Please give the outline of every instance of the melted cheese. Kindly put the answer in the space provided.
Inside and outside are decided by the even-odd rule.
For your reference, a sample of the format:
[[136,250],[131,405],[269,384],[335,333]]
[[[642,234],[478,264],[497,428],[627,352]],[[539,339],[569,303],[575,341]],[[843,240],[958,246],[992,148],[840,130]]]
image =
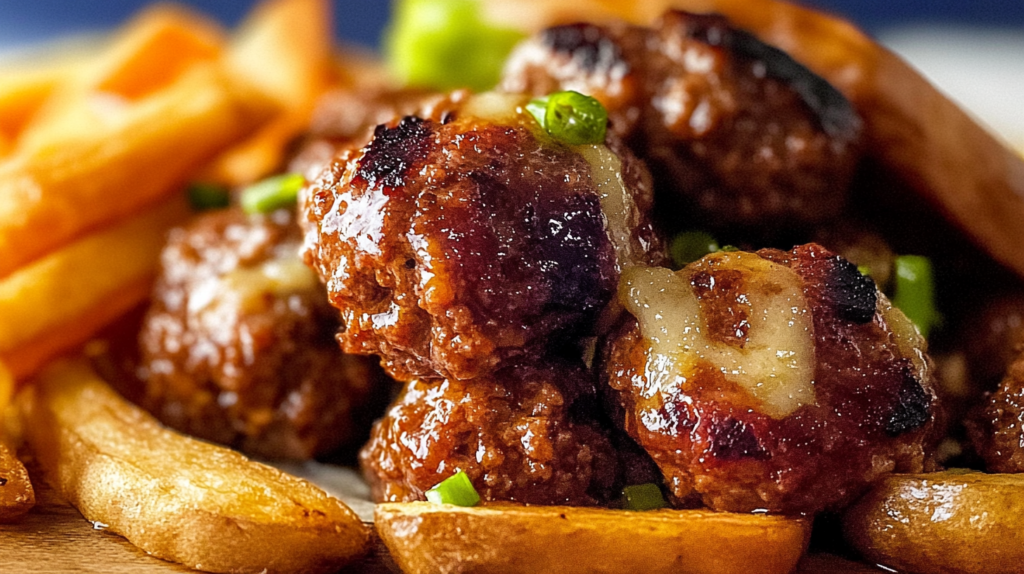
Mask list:
[[633,244],[630,221],[636,209],[622,178],[622,166],[620,158],[604,145],[583,145],[576,148],[591,167],[591,177],[598,191],[607,234],[615,250],[618,270],[621,270],[640,261]]
[[753,287],[747,294],[751,309],[747,342],[742,348],[710,339],[698,300],[685,270],[677,273],[661,268],[634,267],[625,271],[620,284],[620,300],[637,319],[641,332],[651,349],[642,395],[648,399],[658,393],[673,394],[673,387],[684,384],[693,377],[699,364],[705,361],[720,370],[726,379],[745,391],[761,405],[760,411],[775,418],[785,417],[804,405],[813,403],[815,399],[813,378],[815,365],[813,330],[810,311],[804,298],[799,277],[789,268],[746,253],[718,254],[720,267],[736,269],[756,275],[756,279],[746,282]]
[[267,293],[276,297],[285,297],[292,294],[317,289],[318,280],[314,272],[304,264],[298,254],[298,248],[292,244],[278,251],[273,258],[267,260],[256,266],[238,268],[222,276],[206,281],[195,289],[189,299],[189,312],[213,315],[224,313],[231,315],[237,310],[244,312],[257,312],[265,308]]

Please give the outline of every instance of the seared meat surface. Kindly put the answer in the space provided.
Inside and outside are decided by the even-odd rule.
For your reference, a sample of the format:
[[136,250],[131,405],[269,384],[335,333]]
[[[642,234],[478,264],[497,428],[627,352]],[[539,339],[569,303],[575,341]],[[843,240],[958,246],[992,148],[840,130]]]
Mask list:
[[385,369],[401,381],[425,376],[467,380],[488,375],[503,367],[541,358],[561,346],[574,346],[580,338],[589,335],[615,293],[621,264],[658,260],[658,244],[647,216],[652,198],[646,170],[626,152],[601,146],[566,146],[550,139],[522,109],[524,98],[490,94],[432,107],[434,111],[380,125],[364,148],[343,150],[303,195],[306,224],[305,259],[325,281],[331,303],[340,310],[344,328],[339,337],[346,352],[380,355]]
[[859,159],[861,121],[849,103],[836,89],[782,52],[729,25],[723,17],[695,15],[677,11],[667,13],[652,29],[619,24],[603,26],[581,24],[552,27],[516,49],[507,64],[502,89],[541,95],[569,88],[595,97],[609,109],[610,126],[637,155],[651,164],[659,191],[680,200],[678,216],[700,229],[720,231],[740,225],[763,231],[805,227],[837,215],[843,207],[847,188]]
[[143,404],[166,424],[183,431],[264,457],[306,459],[360,439],[371,415],[362,411],[373,395],[388,395],[383,375],[372,359],[340,354],[334,336],[340,325],[314,273],[304,266],[298,254],[301,236],[292,214],[283,209],[266,216],[247,216],[236,208],[200,215],[190,225],[173,230],[162,254],[160,275],[139,337],[141,357],[140,377],[144,384]]
[[501,500],[537,504],[595,505],[610,500],[619,472],[616,455],[607,433],[590,420],[597,396],[592,377],[581,368],[551,364],[543,366],[511,367],[490,376],[469,381],[429,379],[415,379],[407,384],[403,394],[374,428],[371,439],[361,453],[362,468],[377,501],[423,500],[425,491],[461,469],[467,473],[483,500]]
[[982,404],[976,408],[967,422],[968,434],[978,455],[984,460],[986,470],[990,472],[1009,473],[1024,473],[1024,351],[1024,347],[1018,346],[1018,356],[1010,365],[998,388],[994,392],[987,394]]
[[787,252],[772,250],[712,254],[675,273],[664,269],[635,269],[625,275],[620,294],[631,313],[602,349],[602,367],[618,422],[657,462],[677,503],[698,499],[713,509],[734,511],[765,510],[784,513],[812,513],[841,505],[862,492],[871,482],[888,473],[921,471],[925,465],[925,443],[934,413],[933,376],[917,331],[850,262],[810,243]]

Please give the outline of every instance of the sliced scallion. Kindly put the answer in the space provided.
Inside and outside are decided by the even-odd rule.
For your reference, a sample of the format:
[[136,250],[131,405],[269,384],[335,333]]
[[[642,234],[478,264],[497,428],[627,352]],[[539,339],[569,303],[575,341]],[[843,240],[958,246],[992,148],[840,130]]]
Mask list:
[[700,259],[706,255],[721,250],[717,240],[707,233],[700,231],[686,231],[676,235],[669,244],[669,254],[676,270]]
[[894,261],[895,275],[895,284],[892,303],[904,313],[917,327],[923,336],[927,338],[932,328],[942,321],[935,304],[935,289],[932,265],[927,257],[912,255],[897,256]]
[[228,207],[230,200],[230,195],[227,189],[222,186],[216,184],[200,182],[196,182],[189,185],[187,191],[187,196],[190,206],[196,211],[203,211]]
[[643,511],[664,508],[668,506],[658,485],[653,483],[647,483],[643,484],[628,486],[623,489],[623,508],[627,510]]
[[453,475],[427,491],[425,496],[429,502],[436,504],[449,504],[458,506],[469,507],[475,506],[480,502],[480,498],[468,476],[465,472],[460,470]]
[[608,120],[607,112],[603,105],[596,99],[574,91],[561,91],[531,101],[526,108],[553,138],[572,145],[599,144],[604,143]]
[[284,174],[265,179],[249,186],[242,192],[240,202],[244,211],[249,214],[268,213],[278,209],[292,205],[296,202],[298,192],[306,182],[301,174]]

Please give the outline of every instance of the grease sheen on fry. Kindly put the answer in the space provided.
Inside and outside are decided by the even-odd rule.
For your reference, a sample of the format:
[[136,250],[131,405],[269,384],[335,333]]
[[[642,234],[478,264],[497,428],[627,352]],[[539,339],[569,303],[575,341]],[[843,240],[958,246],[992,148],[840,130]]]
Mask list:
[[470,508],[417,502],[378,504],[375,513],[375,526],[397,563],[406,574],[455,573],[533,574],[537,572],[631,574],[637,572],[687,574],[784,574],[793,570],[806,547],[812,523],[808,520],[762,515],[722,513],[700,510],[664,510],[640,512],[577,507],[496,505]]
[[1024,562],[1024,475],[953,471],[939,473],[891,476],[882,481],[848,511],[844,519],[844,533],[854,547],[872,561],[906,572],[925,574],[1003,574],[1019,573]]
[[21,403],[28,442],[57,490],[89,520],[104,524],[150,554],[210,572],[333,572],[365,552],[369,531],[348,507],[307,482],[248,459],[234,451],[190,438],[160,426],[151,416],[122,399],[96,375],[83,359],[54,363],[39,376]]

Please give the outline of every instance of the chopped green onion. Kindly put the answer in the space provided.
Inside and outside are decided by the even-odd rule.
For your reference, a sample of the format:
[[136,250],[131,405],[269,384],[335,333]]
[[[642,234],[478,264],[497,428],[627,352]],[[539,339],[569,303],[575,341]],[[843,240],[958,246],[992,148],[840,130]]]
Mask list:
[[485,21],[481,12],[481,0],[402,0],[396,3],[391,20],[385,32],[384,46],[388,63],[393,73],[402,81],[411,85],[445,90],[466,87],[479,91],[490,89],[497,84],[506,58],[513,48],[526,35],[513,29],[494,26]]
[[725,245],[720,248],[719,251],[726,252],[736,252],[740,251],[739,247],[732,245]]
[[596,99],[574,91],[562,91],[531,101],[526,108],[538,121],[543,128],[554,138],[573,145],[599,144],[604,142],[608,120],[607,112],[603,105]]
[[246,213],[251,214],[268,213],[277,209],[290,206],[296,202],[298,192],[305,183],[304,177],[299,174],[284,174],[265,179],[249,186],[241,194],[241,206]]
[[871,276],[871,270],[869,266],[865,265],[858,265],[857,268],[858,272],[862,275],[869,277]]
[[638,485],[628,486],[623,489],[624,504],[623,505],[624,509],[629,510],[643,511],[664,508],[668,506],[658,485],[653,483],[647,483]]
[[676,270],[700,259],[706,255],[720,250],[718,242],[710,235],[701,231],[688,231],[677,234],[669,243],[669,254]]
[[923,336],[927,338],[932,328],[941,322],[941,317],[935,305],[935,292],[932,266],[929,259],[923,256],[905,255],[896,257],[894,261],[895,273],[895,285],[892,303],[904,313],[917,327]]
[[469,507],[475,506],[480,502],[480,498],[468,476],[465,472],[460,470],[452,476],[446,479],[426,492],[426,497],[429,502],[436,504],[449,504],[458,506]]
[[228,207],[230,202],[230,195],[227,189],[217,184],[197,182],[189,185],[187,191],[187,195],[190,206],[196,211],[202,211]]

